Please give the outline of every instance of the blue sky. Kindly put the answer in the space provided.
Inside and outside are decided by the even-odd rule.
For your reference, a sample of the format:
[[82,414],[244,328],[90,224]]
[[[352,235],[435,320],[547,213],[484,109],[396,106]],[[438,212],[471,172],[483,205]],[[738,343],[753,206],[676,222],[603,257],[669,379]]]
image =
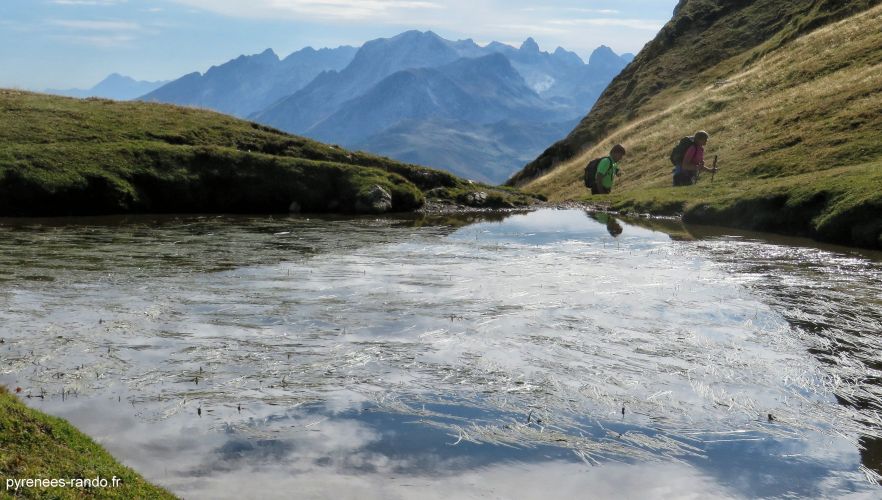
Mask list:
[[448,39],[471,38],[481,44],[495,40],[516,45],[531,35],[545,51],[562,46],[584,57],[602,43],[621,53],[638,51],[670,17],[677,0],[553,0],[541,2],[518,0],[1,0],[0,5],[0,86],[32,89],[90,87],[114,71],[142,80],[172,79],[193,71],[201,71],[242,54],[253,54],[272,47],[281,57],[306,46],[333,47],[346,44],[357,46],[370,39],[392,36],[408,29],[432,30]]

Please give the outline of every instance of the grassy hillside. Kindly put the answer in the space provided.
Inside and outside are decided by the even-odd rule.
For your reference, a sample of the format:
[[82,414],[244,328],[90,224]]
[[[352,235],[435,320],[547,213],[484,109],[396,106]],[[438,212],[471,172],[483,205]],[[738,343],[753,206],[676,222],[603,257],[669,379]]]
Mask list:
[[743,62],[760,56],[820,26],[865,10],[881,0],[738,0],[680,0],[672,18],[659,33],[609,85],[591,111],[567,137],[552,146],[510,180],[510,185],[520,185],[541,175],[601,140],[612,131],[650,111],[656,94],[671,88],[688,89],[707,81],[699,75],[723,61],[736,56]]
[[[555,169],[522,170],[519,183],[554,200],[585,197],[581,176],[586,160],[603,154],[615,142],[623,142],[630,151],[622,166],[627,171],[611,197],[604,197],[614,208],[667,213],[683,212],[686,220],[805,235],[825,240],[870,247],[882,247],[882,112],[882,31],[882,7],[874,7],[835,23],[831,20],[875,2],[816,2],[774,2],[793,9],[789,18],[757,18],[765,40],[744,50],[730,48],[721,52],[729,57],[706,64],[705,46],[731,47],[734,28],[751,31],[754,11],[770,2],[733,2],[743,7],[718,7],[724,16],[711,24],[699,40],[689,29],[680,35],[695,48],[702,70],[678,80],[652,69],[660,64],[642,53],[628,70],[631,80],[618,79],[582,124],[567,139],[577,154],[556,160]],[[670,188],[671,166],[666,158],[678,138],[703,128],[711,133],[707,156],[719,155],[721,171],[712,180],[706,175],[696,187]],[[692,9],[711,8],[720,2],[693,0],[681,6],[678,15],[645,50],[659,58],[681,57],[688,46],[671,34]],[[658,48],[667,42],[667,51]]]
[[[475,186],[444,172],[411,165],[368,154],[351,152],[217,113],[190,108],[148,103],[89,99],[83,100],[0,89],[0,215],[71,215],[140,212],[215,212],[260,213],[286,212],[293,201],[305,212],[361,212],[372,186],[379,185],[392,195],[392,211],[408,211],[422,206],[425,192],[462,194],[471,190],[494,191],[484,186]],[[501,205],[525,203],[529,200],[510,191],[496,190],[487,198]]]
[[[7,495],[17,498],[46,498],[69,499],[91,497],[128,499],[133,498],[176,498],[167,491],[149,484],[135,472],[117,462],[102,448],[65,421],[28,408],[0,386],[0,477],[3,481],[0,497]],[[17,491],[7,490],[6,479],[95,479],[96,477],[110,481],[115,477],[119,479],[118,487],[97,488],[81,487],[49,488],[35,487],[24,487]]]

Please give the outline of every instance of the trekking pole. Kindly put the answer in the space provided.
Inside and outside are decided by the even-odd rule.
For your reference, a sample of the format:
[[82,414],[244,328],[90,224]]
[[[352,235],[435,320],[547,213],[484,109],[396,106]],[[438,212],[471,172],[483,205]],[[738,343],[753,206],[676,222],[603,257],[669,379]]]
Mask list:
[[716,172],[717,166],[717,164],[718,156],[716,155],[715,154],[713,163],[712,176],[711,183],[713,183],[713,180]]

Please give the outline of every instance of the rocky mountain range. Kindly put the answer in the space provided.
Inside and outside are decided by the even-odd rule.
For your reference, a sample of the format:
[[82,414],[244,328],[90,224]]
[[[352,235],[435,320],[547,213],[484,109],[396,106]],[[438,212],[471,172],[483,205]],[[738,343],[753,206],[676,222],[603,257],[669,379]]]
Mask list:
[[271,48],[259,54],[239,57],[218,66],[213,66],[203,74],[196,72],[185,75],[141,97],[140,100],[190,105],[212,109],[239,117],[243,117],[265,108],[278,100],[299,90],[324,71],[339,70],[347,66],[355,54],[357,49],[348,45],[332,49],[315,49],[308,47],[293,53],[283,59],[279,58]]
[[549,141],[572,128],[589,109],[608,83],[626,66],[633,56],[620,56],[603,46],[594,51],[587,64],[576,54],[559,47],[551,53],[542,51],[531,37],[518,48],[495,41],[482,47],[471,40],[449,41],[432,32],[409,31],[394,37],[369,41],[359,48],[303,49],[281,60],[272,50],[238,58],[208,70],[205,74],[191,73],[143,96],[142,100],[200,106],[243,117],[299,135],[443,169],[475,180],[500,183],[540,152]]

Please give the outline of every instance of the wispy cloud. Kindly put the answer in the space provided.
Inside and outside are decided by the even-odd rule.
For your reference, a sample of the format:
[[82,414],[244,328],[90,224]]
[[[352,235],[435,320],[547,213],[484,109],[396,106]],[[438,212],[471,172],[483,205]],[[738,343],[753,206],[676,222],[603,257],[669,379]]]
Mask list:
[[54,37],[65,42],[102,48],[115,48],[129,45],[137,39],[137,37],[123,34],[98,34],[94,35],[62,35]]
[[[528,24],[508,23],[506,24],[491,24],[486,27],[502,33],[517,34],[528,34],[532,36],[541,35],[559,35],[567,32],[566,28],[535,24]],[[510,45],[518,46],[520,43],[513,43]]]
[[205,12],[210,12],[230,17],[263,20],[289,19],[296,22],[316,22],[331,26],[348,23],[362,26],[366,24],[399,26],[406,29],[430,29],[450,33],[459,33],[482,39],[510,39],[537,36],[553,43],[583,49],[589,44],[610,43],[632,47],[634,42],[621,42],[645,37],[634,32],[657,32],[665,23],[654,18],[643,19],[635,9],[628,9],[629,15],[623,14],[625,8],[593,8],[590,0],[578,7],[546,3],[538,5],[524,0],[241,0],[170,0],[175,3]]
[[179,3],[202,9],[233,16],[259,18],[278,18],[279,16],[291,18],[300,18],[304,17],[316,19],[360,21],[390,19],[398,19],[399,14],[406,13],[412,15],[417,11],[445,9],[443,5],[434,1],[416,0],[256,0],[245,2],[234,0],[174,0]]
[[55,31],[52,37],[65,42],[104,48],[110,48],[130,45],[142,35],[152,33],[152,31],[135,22],[116,20],[62,19],[52,19],[46,21],[46,25],[50,27]]
[[123,21],[84,20],[50,20],[49,24],[66,28],[91,31],[141,31],[142,27],[138,24],[133,22]]
[[585,14],[614,15],[620,14],[621,11],[614,9],[600,9],[577,7],[569,7],[551,6],[545,5],[547,6],[527,7],[520,9],[524,12],[552,12],[550,11],[559,12],[563,11],[570,12],[577,12]]
[[552,19],[545,22],[548,24],[558,26],[596,26],[621,27],[654,32],[659,31],[664,25],[666,21],[655,20],[616,18],[583,18],[561,19]]
[[114,5],[128,2],[125,0],[51,0],[48,2],[56,5],[87,6],[103,6]]

